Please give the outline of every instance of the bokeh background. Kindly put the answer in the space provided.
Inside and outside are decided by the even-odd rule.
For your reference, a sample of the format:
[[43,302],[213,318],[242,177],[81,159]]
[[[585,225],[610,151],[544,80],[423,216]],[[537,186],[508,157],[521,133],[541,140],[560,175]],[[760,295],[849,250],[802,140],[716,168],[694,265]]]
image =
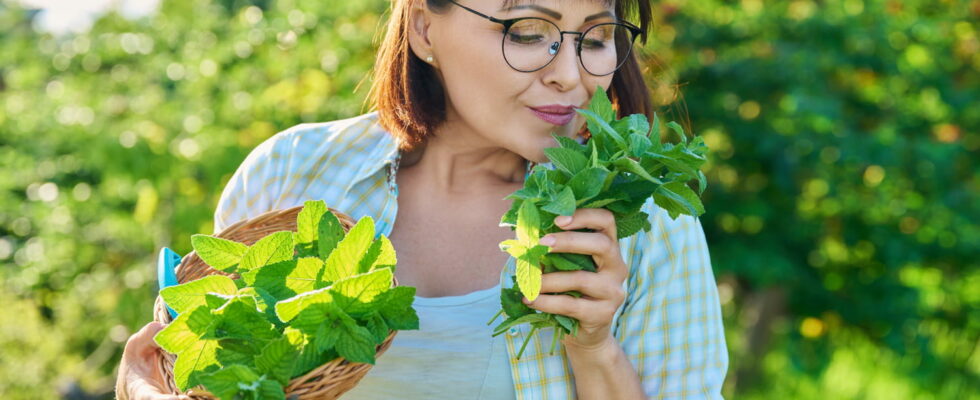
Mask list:
[[[642,53],[654,97],[668,118],[686,121],[711,147],[704,222],[719,287],[731,362],[723,394],[741,399],[980,399],[980,166],[980,0],[668,0],[655,2],[656,24]],[[245,155],[264,139],[297,123],[340,119],[360,114],[389,0],[89,0],[0,0],[0,399],[111,398],[116,367],[127,336],[151,319],[156,251],[165,246],[188,253],[190,234],[212,232],[211,217],[221,190]]]

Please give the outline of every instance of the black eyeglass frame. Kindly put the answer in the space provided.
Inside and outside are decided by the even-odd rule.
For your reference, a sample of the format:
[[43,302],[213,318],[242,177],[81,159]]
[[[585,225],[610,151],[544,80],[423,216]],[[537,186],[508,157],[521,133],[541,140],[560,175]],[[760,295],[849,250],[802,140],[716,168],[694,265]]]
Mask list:
[[[450,2],[470,12],[495,23],[503,25],[503,38],[501,42],[501,49],[502,55],[506,63],[513,69],[519,72],[529,73],[538,71],[550,65],[554,60],[563,43],[565,34],[577,34],[576,43],[576,54],[582,67],[593,76],[606,76],[614,73],[628,60],[637,36],[645,32],[644,30],[627,21],[617,18],[617,23],[604,23],[598,24],[582,32],[576,31],[564,31],[551,21],[537,17],[522,17],[507,19],[500,19],[486,15],[478,11],[460,4],[454,0],[447,0]],[[504,49],[507,34],[513,25],[520,21],[531,19],[542,20],[554,26],[558,30],[560,39],[555,54],[545,65],[533,70],[522,70],[513,66],[506,56]],[[582,38],[584,38],[585,34],[597,26],[616,24],[623,26],[630,32],[631,36],[628,42],[628,49],[627,53],[621,62],[614,68],[612,72],[600,75],[591,72],[585,65],[581,55]]]

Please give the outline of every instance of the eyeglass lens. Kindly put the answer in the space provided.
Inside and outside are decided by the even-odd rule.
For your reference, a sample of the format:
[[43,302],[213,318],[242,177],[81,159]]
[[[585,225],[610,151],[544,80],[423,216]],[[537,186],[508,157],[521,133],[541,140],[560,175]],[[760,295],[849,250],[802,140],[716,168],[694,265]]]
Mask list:
[[[510,27],[503,39],[503,50],[505,59],[511,67],[520,71],[529,72],[542,68],[551,62],[558,52],[561,40],[561,33],[557,26],[545,20],[532,18],[520,20]],[[607,75],[618,69],[629,55],[632,43],[619,52],[614,39],[621,36],[629,41],[630,32],[624,25],[616,23],[603,23],[589,28],[582,37],[580,59],[587,72],[596,75]]]

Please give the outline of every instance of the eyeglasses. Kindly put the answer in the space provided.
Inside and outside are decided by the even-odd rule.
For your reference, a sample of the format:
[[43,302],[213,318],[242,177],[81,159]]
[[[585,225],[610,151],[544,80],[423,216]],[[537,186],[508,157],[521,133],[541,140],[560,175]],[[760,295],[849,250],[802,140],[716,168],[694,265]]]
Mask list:
[[510,67],[520,72],[535,72],[549,65],[555,58],[563,42],[564,34],[576,34],[576,53],[583,68],[592,75],[601,76],[612,74],[622,66],[629,56],[637,35],[643,33],[642,29],[625,21],[596,24],[583,32],[571,31],[563,31],[551,21],[535,17],[526,17],[501,20],[484,14],[460,4],[454,0],[448,1],[470,12],[503,26],[502,50],[504,59]]

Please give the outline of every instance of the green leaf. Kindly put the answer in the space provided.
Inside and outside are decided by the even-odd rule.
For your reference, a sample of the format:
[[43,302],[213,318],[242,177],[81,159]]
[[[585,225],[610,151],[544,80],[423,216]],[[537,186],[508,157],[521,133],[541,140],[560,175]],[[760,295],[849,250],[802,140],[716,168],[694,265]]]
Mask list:
[[219,365],[216,354],[219,342],[215,339],[202,339],[202,337],[210,331],[214,318],[210,311],[203,305],[193,310],[179,315],[176,319],[155,335],[154,340],[163,349],[177,356],[173,370],[175,384],[181,390],[185,390],[189,387],[199,384],[197,379],[198,375],[218,369]]
[[611,139],[620,150],[627,150],[627,142],[608,122],[594,112],[587,110],[577,109],[576,111],[586,117],[590,132],[594,135],[598,135],[600,138],[604,135]]
[[259,373],[270,377],[284,386],[288,385],[291,378],[291,374],[301,347],[294,346],[287,337],[283,336],[269,342],[254,359],[254,365]]
[[641,230],[648,231],[652,228],[651,227],[648,214],[644,212],[640,212],[616,219],[617,231],[617,238],[620,239],[630,237]]
[[381,315],[390,329],[399,330],[415,330],[419,329],[419,320],[415,310],[412,307],[416,291],[415,287],[399,286],[385,292],[378,299],[379,304],[378,308]]
[[366,328],[370,331],[374,338],[376,343],[380,344],[386,339],[390,332],[390,331],[382,315],[378,312],[373,312],[363,317],[366,321]]
[[570,216],[574,214],[576,205],[575,197],[570,186],[565,186],[555,199],[550,202],[541,209],[558,215]]
[[388,290],[392,284],[393,275],[391,269],[383,268],[368,273],[359,275],[336,282],[329,288],[333,294],[336,305],[352,316],[362,316],[372,311],[371,303],[382,293]]
[[223,275],[210,275],[203,278],[175,286],[166,287],[160,291],[160,295],[167,305],[174,309],[178,314],[182,314],[206,304],[205,294],[212,293],[227,295],[233,295],[239,290],[232,279]]
[[517,281],[523,294],[531,301],[534,301],[540,293],[541,285],[541,277],[542,273],[539,264],[525,257],[516,258],[516,269]]
[[374,220],[369,216],[364,216],[357,222],[329,255],[326,261],[326,269],[324,273],[324,279],[333,282],[355,275],[362,259],[374,240],[375,233]]
[[689,215],[696,217],[702,215],[705,211],[702,203],[698,195],[684,182],[671,182],[662,186],[663,190],[675,193],[685,200],[682,204],[691,212]]
[[235,296],[221,307],[212,311],[214,318],[213,330],[203,337],[243,339],[263,342],[277,338],[279,334],[275,327],[257,307],[254,297],[247,295]]
[[573,150],[583,155],[587,154],[587,147],[579,143],[575,140],[564,136],[560,136],[553,133],[552,135],[555,139],[561,148]]
[[525,201],[518,212],[517,221],[517,240],[526,247],[533,246],[539,240],[540,234],[540,217],[538,209],[533,202]]
[[287,231],[279,231],[264,237],[248,248],[243,257],[239,267],[239,271],[246,271],[283,261],[292,260],[294,247],[293,238],[293,232]]
[[371,364],[375,364],[376,346],[373,335],[367,329],[352,322],[349,322],[343,325],[344,331],[340,336],[336,344],[336,349],[339,354],[350,362],[359,362]]
[[328,286],[330,283],[323,280],[325,265],[321,259],[314,257],[305,257],[296,259],[296,265],[285,277],[285,286],[290,289],[293,293],[298,294],[322,288]]
[[536,313],[536,311],[523,303],[522,300],[524,296],[518,288],[505,288],[501,290],[500,302],[502,308],[509,318],[515,318],[529,314]]
[[[671,182],[660,187],[654,194],[654,200],[656,204],[666,210],[671,218],[675,219],[681,214],[697,216],[704,212],[703,206],[700,201],[690,188],[687,188],[685,183],[681,182]],[[690,199],[694,199],[697,203],[692,203]],[[680,187],[683,184],[684,188]],[[684,194],[678,193],[683,192]]]
[[297,231],[294,237],[295,245],[299,256],[303,257],[318,256],[318,249],[317,251],[319,226],[321,219],[327,211],[327,207],[324,201],[320,200],[314,201],[305,201],[304,206],[297,216]]
[[222,400],[229,399],[233,399],[240,393],[249,389],[253,383],[257,382],[260,378],[258,374],[250,368],[244,365],[237,364],[228,366],[214,372],[201,375],[200,382],[205,385],[208,390]]
[[214,269],[232,273],[237,267],[248,248],[246,245],[236,242],[212,236],[200,234],[196,234],[191,237],[192,246],[199,257],[203,261]]
[[645,136],[638,134],[631,134],[629,137],[629,152],[632,157],[642,157],[652,146],[650,139]]
[[680,139],[682,143],[687,143],[687,137],[682,127],[674,121],[667,122],[667,127],[674,131]]
[[334,299],[329,288],[324,288],[309,292],[303,293],[288,299],[282,300],[275,304],[275,308],[276,314],[281,321],[288,322],[292,320],[304,309],[314,304],[333,303]]
[[605,91],[602,87],[597,85],[597,87],[589,103],[588,108],[590,110],[604,121],[613,121],[616,117],[615,111],[612,107],[612,104]]
[[588,166],[588,159],[580,152],[575,150],[558,147],[559,148],[545,148],[544,152],[554,165],[558,168],[573,176]]
[[291,297],[298,293],[289,287],[286,277],[296,270],[299,260],[292,259],[278,262],[241,273],[242,280],[247,285],[260,288],[264,290],[275,298],[280,300]]
[[635,174],[648,181],[654,183],[661,185],[662,181],[652,176],[636,161],[629,158],[621,158],[616,160],[613,164],[625,171]]
[[328,257],[344,237],[345,233],[342,225],[338,218],[333,213],[329,211],[323,214],[317,227],[318,237],[317,255],[322,259],[327,259]]
[[572,190],[575,198],[579,202],[584,202],[594,197],[600,193],[604,181],[609,173],[607,169],[590,167],[578,173],[570,180],[568,185]]
[[628,130],[631,134],[636,134],[646,138],[649,144],[650,140],[648,136],[650,132],[650,124],[645,114],[631,114],[625,118],[627,122]]

